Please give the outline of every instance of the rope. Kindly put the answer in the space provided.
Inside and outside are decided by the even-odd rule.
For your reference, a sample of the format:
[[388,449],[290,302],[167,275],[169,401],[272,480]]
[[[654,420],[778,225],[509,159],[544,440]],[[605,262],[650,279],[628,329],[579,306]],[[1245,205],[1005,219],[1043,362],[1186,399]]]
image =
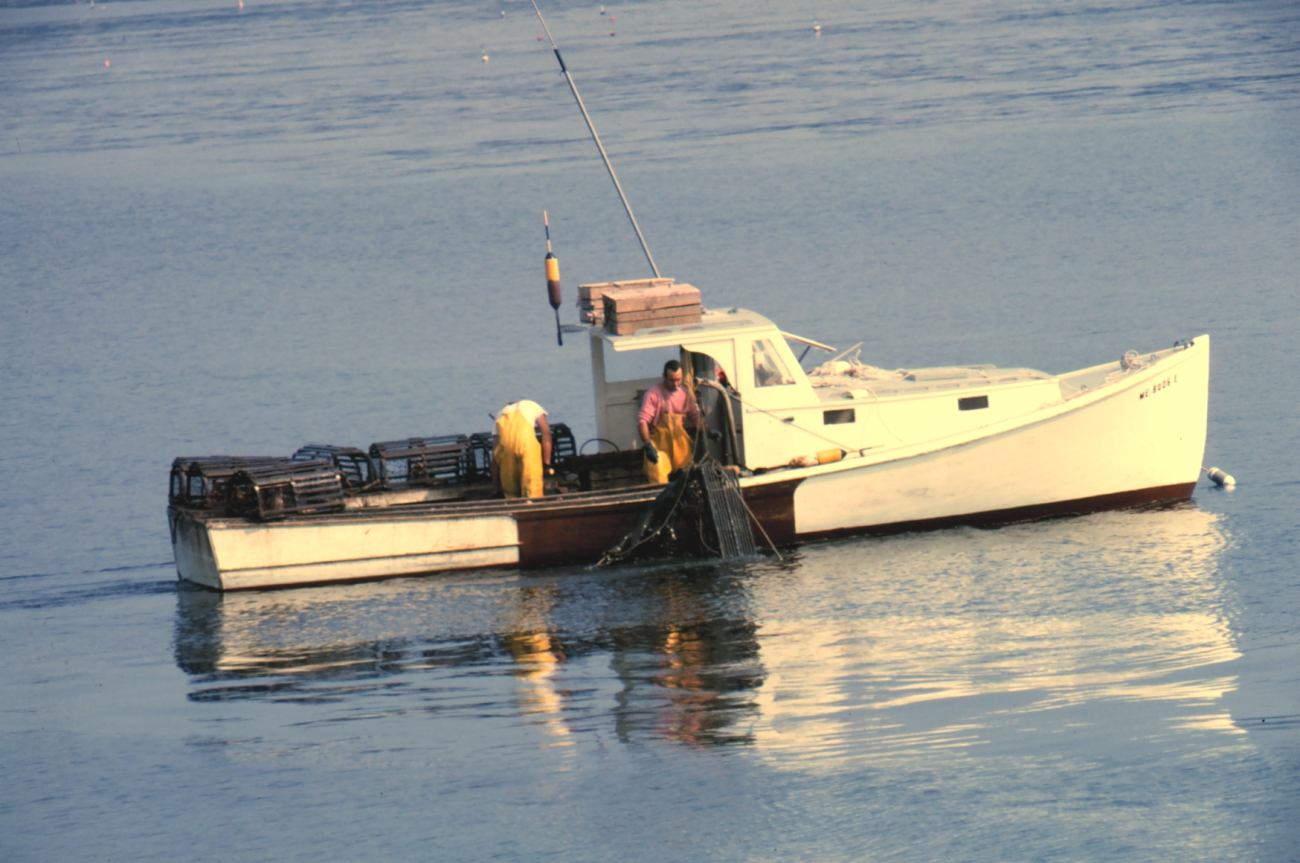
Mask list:
[[[637,549],[656,538],[667,527],[671,524],[690,484],[689,479],[691,475],[689,469],[684,469],[676,481],[675,499],[660,523],[654,530],[647,533],[648,525],[639,523],[621,542],[602,556],[597,566],[606,566],[627,558]],[[762,524],[744,499],[743,489],[737,497],[748,516],[758,527],[769,547],[781,563],[784,559]],[[717,461],[707,454],[701,461],[694,463],[694,467],[700,467]],[[630,546],[623,548],[623,544],[638,530],[641,534],[640,538]],[[696,429],[692,443],[692,451],[696,449],[702,429]],[[708,545],[704,540],[704,532],[699,529],[699,537],[702,545]],[[652,501],[651,506],[663,499],[663,492],[661,496]],[[715,530],[721,529],[715,523]]]
[[[638,548],[655,538],[670,524],[684,496],[688,484],[689,470],[680,474],[677,483],[676,498],[662,522],[653,532],[645,534],[649,521],[644,525],[640,523],[617,545],[603,555],[597,566],[605,566],[627,557]],[[642,535],[635,543],[626,549],[622,548],[624,542],[639,529]],[[700,430],[696,429],[692,441],[692,453],[697,446]],[[650,504],[658,503],[664,493]]]
[[783,562],[783,557],[779,552],[760,522],[745,502],[742,494],[740,500],[746,511],[750,517],[759,528],[769,546],[777,558],[779,562]]
[[683,474],[678,481],[677,497],[661,524],[652,533],[644,534],[645,527],[641,528],[643,537],[626,549],[621,549],[622,543],[605,553],[596,566],[606,566],[628,557],[638,548],[654,539],[671,523],[684,495],[687,484],[684,480],[688,474]]

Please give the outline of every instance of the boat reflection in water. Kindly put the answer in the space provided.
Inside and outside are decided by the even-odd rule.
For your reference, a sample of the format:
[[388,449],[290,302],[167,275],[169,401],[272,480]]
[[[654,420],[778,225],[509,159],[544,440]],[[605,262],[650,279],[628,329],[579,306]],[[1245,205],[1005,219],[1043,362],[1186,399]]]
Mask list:
[[[847,549],[826,546],[819,557],[815,585],[804,579],[765,596],[762,659],[770,674],[759,699],[763,717],[755,742],[779,764],[839,766],[850,760],[910,757],[924,751],[979,747],[982,754],[1023,752],[1027,746],[1060,747],[1065,739],[1098,743],[1112,756],[1125,746],[1171,743],[1182,732],[1196,729],[1239,734],[1221,699],[1235,688],[1235,677],[1223,664],[1239,657],[1229,625],[1229,605],[1217,571],[1226,540],[1217,516],[1188,505],[1019,526],[996,531],[914,536]],[[782,600],[782,595],[810,591],[825,599],[812,607]]]
[[179,592],[175,647],[178,665],[193,677],[192,702],[229,702],[249,699],[329,705],[369,717],[421,711],[495,718],[511,713],[547,734],[546,746],[571,745],[575,731],[607,730],[611,712],[618,739],[661,738],[692,744],[751,742],[757,691],[763,680],[752,616],[736,612],[748,601],[740,578],[749,576],[750,566],[672,567],[567,574],[551,579],[497,575],[490,578],[417,579],[266,593],[218,593],[194,589]]
[[192,676],[191,700],[201,702],[264,701],[314,704],[352,720],[404,714],[457,715],[542,731],[541,746],[567,745],[612,734],[624,743],[664,741],[693,745],[740,744],[798,769],[981,745],[984,753],[1046,733],[1082,740],[1120,722],[1142,729],[1124,740],[1164,740],[1187,730],[1236,731],[1220,700],[1235,680],[1221,664],[1237,657],[1217,563],[1227,540],[1214,515],[1187,506],[1114,513],[985,531],[964,530],[806,546],[795,560],[548,573],[545,577],[500,574],[409,580],[264,593],[179,592],[175,645],[178,665]]

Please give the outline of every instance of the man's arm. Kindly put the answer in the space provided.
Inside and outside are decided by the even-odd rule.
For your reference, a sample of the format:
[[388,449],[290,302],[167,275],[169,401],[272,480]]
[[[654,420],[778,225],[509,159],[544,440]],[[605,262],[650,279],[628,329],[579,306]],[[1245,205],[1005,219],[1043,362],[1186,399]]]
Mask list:
[[650,440],[650,422],[658,408],[660,398],[657,386],[647,391],[644,396],[638,415],[638,432],[645,457],[652,463],[658,463],[658,453]]
[[658,391],[657,385],[647,390],[643,396],[638,413],[638,432],[642,443],[647,445],[650,441],[650,424],[659,408],[662,398]]
[[697,404],[693,395],[689,389],[686,389],[686,406],[684,426],[690,430],[694,430],[701,425],[700,416]]
[[652,463],[657,463],[659,458],[658,451],[651,442],[648,423],[641,420],[638,424],[638,429],[643,446],[642,447],[645,457]]
[[541,438],[542,458],[544,466],[550,467],[552,460],[552,435],[549,423],[545,414],[541,414],[537,418],[536,422],[541,433]]

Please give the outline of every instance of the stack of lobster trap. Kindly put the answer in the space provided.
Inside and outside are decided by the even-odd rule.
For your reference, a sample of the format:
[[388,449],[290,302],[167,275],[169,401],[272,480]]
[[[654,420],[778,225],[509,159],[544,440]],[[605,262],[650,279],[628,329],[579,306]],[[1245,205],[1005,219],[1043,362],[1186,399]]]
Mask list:
[[[302,447],[290,457],[273,456],[251,457],[213,456],[176,458],[172,464],[168,500],[174,506],[225,512],[233,516],[263,520],[344,510],[348,499],[362,493],[489,483],[495,438],[489,431],[474,434],[416,437],[372,444],[367,452],[353,447],[312,444]],[[565,423],[552,423],[552,462],[559,467],[578,456],[573,434]]]

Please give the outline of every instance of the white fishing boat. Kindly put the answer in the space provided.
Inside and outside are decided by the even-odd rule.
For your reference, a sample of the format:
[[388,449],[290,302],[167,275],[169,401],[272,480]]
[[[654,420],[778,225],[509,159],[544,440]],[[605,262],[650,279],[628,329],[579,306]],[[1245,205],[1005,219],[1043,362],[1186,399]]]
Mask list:
[[[641,475],[636,416],[641,394],[657,381],[665,354],[680,357],[702,409],[696,459],[735,476],[758,545],[779,548],[817,539],[971,525],[986,526],[1187,499],[1200,479],[1206,434],[1209,363],[1208,335],[1061,375],[981,365],[884,371],[850,357],[804,369],[794,351],[829,347],[787,333],[759,313],[737,308],[703,312],[696,323],[646,327],[622,336],[596,324],[588,328],[598,450],[586,455],[570,443],[556,444],[557,483],[542,499],[496,500],[484,466],[491,449],[486,435],[421,438],[362,450],[316,446],[284,459],[176,459],[169,512],[178,575],[218,590],[279,587],[390,577],[478,567],[534,567],[597,562],[629,535],[665,495]],[[668,513],[657,526],[680,538],[699,528],[683,513]],[[618,380],[605,374],[612,367],[643,369],[640,377]]]
[[[579,301],[590,345],[597,451],[587,454],[560,425],[551,493],[536,499],[492,500],[490,434],[419,436],[362,449],[308,446],[291,457],[176,459],[172,471],[169,522],[179,577],[218,590],[283,587],[497,566],[534,567],[625,559],[634,552],[743,554],[757,545],[776,549],[815,539],[969,525],[990,525],[1187,499],[1199,480],[1206,436],[1209,336],[1064,374],[980,365],[886,371],[843,353],[811,369],[800,366],[808,349],[835,349],[785,332],[757,312],[738,308],[705,310],[696,289],[661,277],[558,48],[552,47],[656,278],[581,287]],[[636,418],[642,394],[658,381],[664,356],[678,357],[703,419],[693,444],[697,468],[681,474],[666,488],[646,482]],[[559,334],[559,272],[547,231],[546,276]]]

